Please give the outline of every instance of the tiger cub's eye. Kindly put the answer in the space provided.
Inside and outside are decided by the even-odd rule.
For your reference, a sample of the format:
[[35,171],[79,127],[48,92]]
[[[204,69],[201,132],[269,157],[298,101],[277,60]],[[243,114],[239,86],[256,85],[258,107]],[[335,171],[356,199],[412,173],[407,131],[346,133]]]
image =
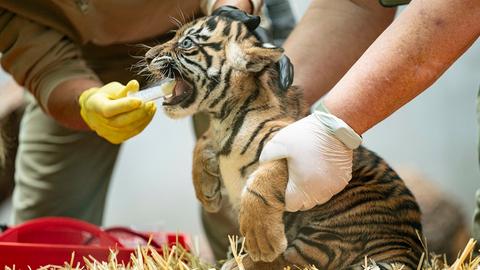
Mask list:
[[180,47],[184,49],[188,49],[192,47],[193,47],[194,43],[193,42],[190,38],[186,38],[182,40],[180,44]]

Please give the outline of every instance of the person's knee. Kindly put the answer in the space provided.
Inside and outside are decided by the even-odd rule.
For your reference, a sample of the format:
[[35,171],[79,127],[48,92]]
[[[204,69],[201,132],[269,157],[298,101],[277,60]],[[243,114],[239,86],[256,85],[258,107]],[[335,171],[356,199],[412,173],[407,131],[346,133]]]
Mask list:
[[16,166],[15,187],[13,200],[14,216],[14,222],[20,222],[42,216],[67,216],[83,219],[97,224],[101,223],[105,199],[109,182],[120,146],[111,144],[91,132],[79,132],[62,127],[43,113],[37,105],[30,104],[22,122]]

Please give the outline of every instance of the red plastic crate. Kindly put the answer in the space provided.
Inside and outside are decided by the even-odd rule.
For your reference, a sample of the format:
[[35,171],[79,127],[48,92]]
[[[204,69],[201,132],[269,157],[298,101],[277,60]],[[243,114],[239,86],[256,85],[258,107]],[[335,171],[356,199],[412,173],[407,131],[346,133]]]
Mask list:
[[[40,218],[9,229],[0,235],[0,268],[11,267],[15,266],[15,269],[34,269],[47,265],[63,265],[71,259],[74,252],[73,265],[79,264],[84,265],[83,257],[91,256],[100,261],[107,261],[110,254],[110,248],[118,251],[117,258],[118,262],[127,264],[136,246],[146,244],[151,234],[133,231],[127,228],[119,227],[103,230],[94,225],[81,221],[69,218]],[[153,232],[151,246],[161,252],[161,246],[165,244],[171,246],[177,243],[187,248],[185,235],[173,233]]]

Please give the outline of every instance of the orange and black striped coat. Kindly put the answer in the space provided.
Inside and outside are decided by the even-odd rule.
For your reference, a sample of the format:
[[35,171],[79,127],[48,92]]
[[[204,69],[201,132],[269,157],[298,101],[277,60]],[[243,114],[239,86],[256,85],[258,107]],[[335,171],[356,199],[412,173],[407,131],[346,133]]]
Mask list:
[[[243,260],[246,269],[280,269],[288,265],[315,265],[320,269],[358,269],[367,257],[379,262],[379,267],[389,269],[393,263],[405,264],[407,270],[414,268],[421,254],[421,244],[416,232],[421,233],[420,214],[419,208],[413,196],[398,176],[384,161],[372,152],[362,147],[354,152],[353,178],[346,189],[324,204],[305,212],[288,213],[284,211],[284,197],[288,176],[286,160],[279,160],[259,165],[258,160],[263,147],[280,129],[304,116],[306,112],[301,90],[293,86],[287,91],[280,90],[277,84],[278,76],[275,63],[282,55],[282,49],[262,44],[240,23],[223,17],[213,16],[199,19],[181,27],[173,39],[166,43],[152,48],[146,53],[147,68],[155,78],[175,77],[177,82],[173,95],[165,100],[163,108],[166,114],[173,118],[184,117],[199,112],[209,113],[211,120],[210,128],[197,142],[194,153],[193,178],[197,196],[207,211],[219,211],[223,187],[226,191],[230,202],[238,212],[240,230],[245,239],[249,256]],[[232,262],[227,262],[222,269],[231,269],[235,267]]]

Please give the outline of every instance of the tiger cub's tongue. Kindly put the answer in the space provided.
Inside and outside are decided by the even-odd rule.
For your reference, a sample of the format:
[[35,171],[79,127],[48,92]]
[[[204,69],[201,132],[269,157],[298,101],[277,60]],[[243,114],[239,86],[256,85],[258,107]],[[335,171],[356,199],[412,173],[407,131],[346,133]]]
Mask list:
[[188,86],[182,79],[178,79],[174,82],[176,82],[173,91],[173,96],[179,96],[183,94]]

